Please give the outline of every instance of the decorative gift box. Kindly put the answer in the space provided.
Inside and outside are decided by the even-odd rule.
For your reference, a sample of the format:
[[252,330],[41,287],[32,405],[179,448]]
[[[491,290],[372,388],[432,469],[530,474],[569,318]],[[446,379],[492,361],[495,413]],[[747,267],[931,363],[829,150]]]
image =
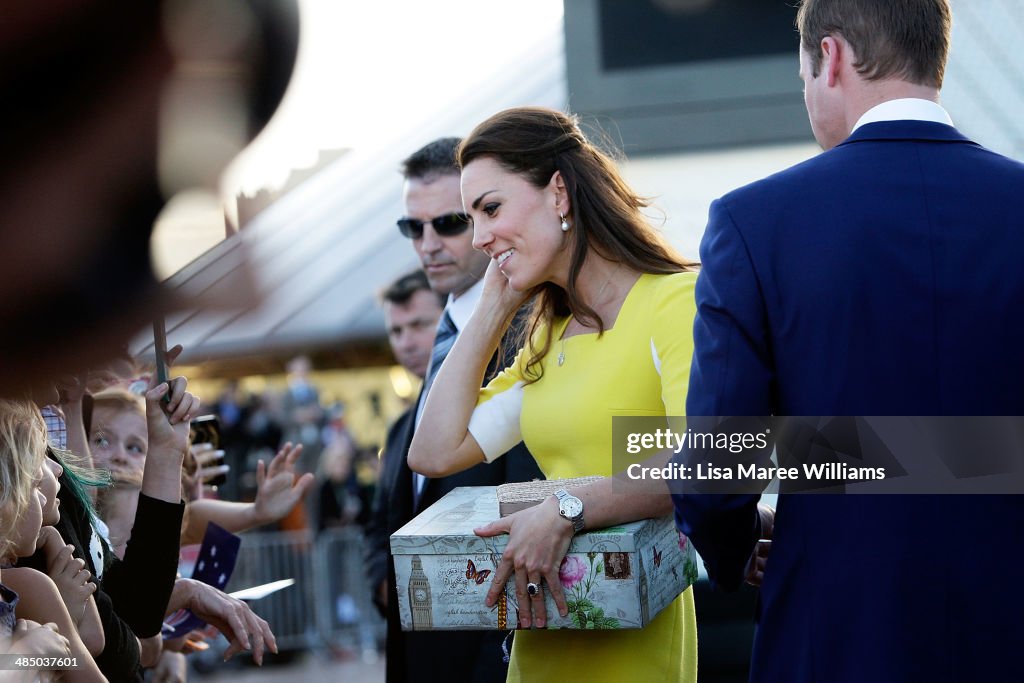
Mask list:
[[[403,630],[484,630],[516,628],[519,622],[514,580],[507,582],[505,593],[494,608],[485,607],[484,600],[508,539],[507,534],[490,538],[477,537],[472,531],[500,517],[495,487],[464,487],[455,489],[392,535],[390,540],[396,570],[399,611]],[[696,554],[688,540],[677,532],[671,515],[578,534],[574,537],[559,573],[569,608],[569,616],[561,618],[549,593],[545,590],[549,628],[588,629],[619,629],[642,628],[697,579]]]

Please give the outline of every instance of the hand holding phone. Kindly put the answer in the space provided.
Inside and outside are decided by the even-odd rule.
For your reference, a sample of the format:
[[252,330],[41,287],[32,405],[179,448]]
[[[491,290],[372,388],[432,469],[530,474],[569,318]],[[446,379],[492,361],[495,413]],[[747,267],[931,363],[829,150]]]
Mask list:
[[217,415],[203,415],[193,419],[191,425],[191,436],[192,452],[197,464],[196,475],[203,484],[211,486],[220,486],[225,484],[227,480],[226,475],[230,468],[223,463],[225,452],[219,449],[220,441],[220,424]]

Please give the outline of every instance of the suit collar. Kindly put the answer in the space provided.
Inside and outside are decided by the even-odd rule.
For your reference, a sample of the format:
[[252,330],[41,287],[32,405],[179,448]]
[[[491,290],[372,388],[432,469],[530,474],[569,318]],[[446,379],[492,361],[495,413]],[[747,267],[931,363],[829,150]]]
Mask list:
[[907,120],[895,120],[870,123],[860,126],[843,142],[839,146],[866,141],[897,140],[906,140],[974,143],[951,125],[929,121]]

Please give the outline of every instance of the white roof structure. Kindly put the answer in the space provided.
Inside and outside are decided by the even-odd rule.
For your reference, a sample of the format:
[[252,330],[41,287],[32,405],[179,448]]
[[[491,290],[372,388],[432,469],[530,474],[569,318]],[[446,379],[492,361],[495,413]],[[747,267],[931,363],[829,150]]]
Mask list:
[[[347,153],[257,215],[238,233],[223,241],[171,277],[166,284],[191,301],[246,300],[244,289],[254,287],[259,296],[249,296],[250,305],[228,310],[221,306],[203,306],[171,315],[165,322],[169,344],[184,344],[183,363],[338,346],[351,341],[383,338],[383,318],[375,301],[376,292],[400,274],[414,268],[418,262],[409,241],[399,233],[394,221],[402,214],[400,162],[411,153],[437,137],[467,134],[473,126],[497,111],[511,106],[534,105],[564,108],[566,103],[564,42],[560,26],[524,51],[516,69],[494,75],[487,85],[450,98],[452,105],[444,115],[428,120],[415,120],[415,108],[410,111],[410,127],[389,140],[371,141]],[[152,353],[152,339],[144,332],[132,347],[140,354]],[[354,101],[353,106],[373,106],[373,100]]]

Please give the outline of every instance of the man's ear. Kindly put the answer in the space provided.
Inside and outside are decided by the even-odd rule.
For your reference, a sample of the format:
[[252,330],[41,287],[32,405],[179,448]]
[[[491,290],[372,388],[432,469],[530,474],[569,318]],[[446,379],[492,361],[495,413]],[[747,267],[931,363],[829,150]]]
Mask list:
[[552,176],[546,189],[553,193],[555,204],[555,209],[559,214],[568,215],[571,210],[571,203],[563,177],[560,171],[556,170]]
[[822,56],[821,70],[828,87],[835,87],[839,79],[843,63],[850,59],[849,45],[843,40],[831,36],[827,36],[822,39],[820,47]]

